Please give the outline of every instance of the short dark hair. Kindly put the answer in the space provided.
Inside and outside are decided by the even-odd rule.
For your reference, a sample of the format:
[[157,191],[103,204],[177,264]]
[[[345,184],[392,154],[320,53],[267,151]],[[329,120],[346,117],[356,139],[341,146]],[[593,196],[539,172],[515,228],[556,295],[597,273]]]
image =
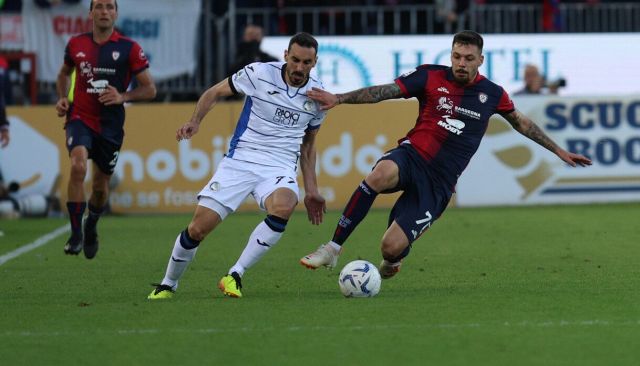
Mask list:
[[[91,0],[90,3],[90,12],[93,8],[94,2],[94,0]],[[117,0],[115,0],[114,2],[115,4],[115,8],[117,12],[118,9],[118,5]]]
[[483,40],[482,36],[478,33],[474,31],[468,30],[464,30],[455,34],[452,43],[452,47],[457,43],[464,45],[476,45],[479,49],[482,53],[483,45]]
[[293,44],[297,44],[300,46],[310,48],[314,48],[317,55],[318,51],[318,43],[316,39],[310,34],[305,32],[300,32],[291,37],[288,47],[289,52]]

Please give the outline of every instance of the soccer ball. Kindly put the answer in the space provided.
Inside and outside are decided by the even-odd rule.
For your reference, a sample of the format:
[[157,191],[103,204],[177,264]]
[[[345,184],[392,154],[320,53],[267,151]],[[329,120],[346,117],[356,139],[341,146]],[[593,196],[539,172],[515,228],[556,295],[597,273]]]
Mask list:
[[340,272],[338,283],[342,294],[346,297],[373,297],[379,293],[381,285],[381,277],[376,267],[370,262],[363,260],[356,260],[347,264]]

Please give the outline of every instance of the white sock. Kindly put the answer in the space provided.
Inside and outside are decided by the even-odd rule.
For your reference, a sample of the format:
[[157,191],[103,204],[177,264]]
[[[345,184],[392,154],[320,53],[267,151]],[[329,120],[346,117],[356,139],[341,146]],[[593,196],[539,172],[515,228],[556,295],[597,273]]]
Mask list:
[[341,246],[333,241],[329,241],[328,244],[330,247],[334,249],[336,253],[340,253],[342,246]]
[[197,251],[197,247],[192,249],[186,249],[181,245],[180,241],[182,233],[180,233],[176,239],[174,245],[172,252],[162,284],[171,286],[174,290],[178,287],[178,282],[189,264],[193,259]]
[[244,250],[236,263],[229,271],[229,273],[236,272],[241,276],[245,273],[244,272],[260,260],[265,253],[278,242],[284,232],[277,232],[273,230],[263,221],[253,231]]

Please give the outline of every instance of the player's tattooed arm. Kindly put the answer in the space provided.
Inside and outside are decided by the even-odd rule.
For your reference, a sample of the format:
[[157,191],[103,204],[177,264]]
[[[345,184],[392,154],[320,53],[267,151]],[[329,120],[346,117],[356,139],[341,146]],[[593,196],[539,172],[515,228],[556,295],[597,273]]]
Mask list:
[[513,112],[503,115],[515,130],[557,155],[562,160],[571,166],[587,166],[592,164],[592,160],[583,155],[567,151],[559,146],[548,136],[530,119],[517,110],[514,110]]
[[525,136],[554,153],[557,153],[560,148],[547,134],[529,118],[516,109],[512,112],[503,116],[512,126],[516,130],[520,133]]
[[398,98],[403,96],[402,92],[399,86],[393,82],[389,84],[374,86],[363,88],[343,94],[337,94],[338,104],[346,103],[349,104],[376,103],[385,100]]

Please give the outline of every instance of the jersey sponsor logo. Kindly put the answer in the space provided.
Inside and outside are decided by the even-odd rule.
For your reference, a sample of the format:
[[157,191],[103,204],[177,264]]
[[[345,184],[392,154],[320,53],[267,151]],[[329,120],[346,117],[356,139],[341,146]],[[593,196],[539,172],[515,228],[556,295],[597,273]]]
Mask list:
[[487,94],[483,93],[479,93],[478,97],[480,102],[484,104],[488,99],[488,98]]
[[437,124],[442,127],[451,132],[456,134],[457,135],[461,135],[463,131],[461,130],[465,127],[465,123],[457,119],[450,118],[450,116],[449,115],[445,115],[443,120],[439,121]]
[[97,67],[93,68],[93,73],[97,75],[98,74],[116,75],[116,69],[110,68]]
[[109,84],[108,80],[103,79],[99,80],[93,80],[93,78],[87,81],[92,86],[89,88],[87,88],[86,92],[90,94],[97,94],[102,92],[106,89]]
[[481,118],[481,114],[477,112],[461,107],[457,106],[456,106],[455,105],[454,110],[457,114],[461,114],[474,119],[480,120]]
[[437,91],[442,92],[447,94],[451,94],[450,93],[446,87],[442,86],[443,87],[439,87],[437,90]]
[[120,52],[116,51],[113,51],[112,53],[112,57],[114,61],[118,60],[120,56]]
[[291,126],[297,125],[300,115],[299,113],[284,109],[280,108],[277,108],[273,118],[273,121],[282,125]]

